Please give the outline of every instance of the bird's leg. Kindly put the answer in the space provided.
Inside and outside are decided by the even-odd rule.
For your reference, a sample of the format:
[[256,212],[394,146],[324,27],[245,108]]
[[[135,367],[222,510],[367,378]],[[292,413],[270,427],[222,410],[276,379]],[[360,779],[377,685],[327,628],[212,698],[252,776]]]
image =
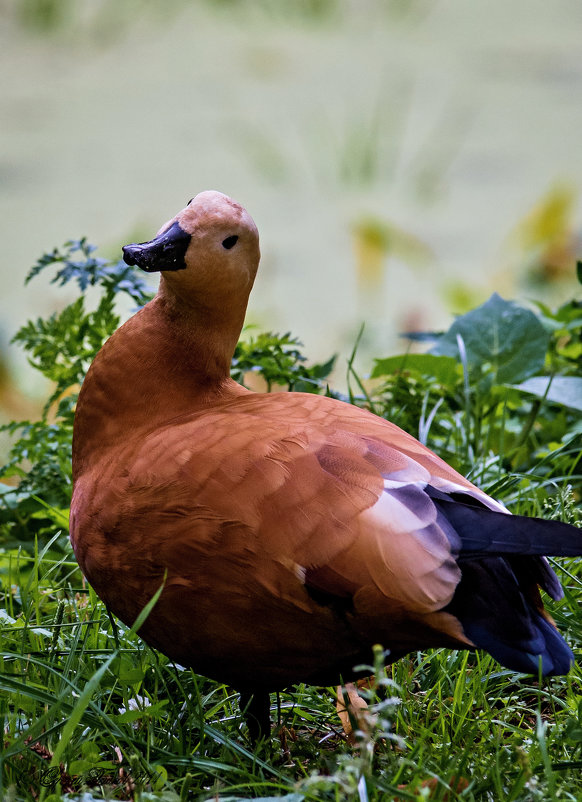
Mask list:
[[258,741],[269,737],[271,725],[270,718],[270,697],[268,692],[254,690],[254,692],[240,692],[240,698],[239,702],[241,711],[246,721],[252,743],[256,745]]
[[348,682],[343,685],[337,686],[337,698],[336,709],[340,719],[344,732],[350,744],[356,743],[355,731],[362,730],[364,731],[369,730],[369,724],[366,720],[366,713],[368,713],[368,706],[365,700],[357,693],[358,685],[352,682]]

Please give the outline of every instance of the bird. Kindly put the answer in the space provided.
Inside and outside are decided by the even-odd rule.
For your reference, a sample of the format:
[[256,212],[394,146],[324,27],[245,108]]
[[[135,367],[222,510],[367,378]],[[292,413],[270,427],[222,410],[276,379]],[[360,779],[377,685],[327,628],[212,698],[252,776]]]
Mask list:
[[133,625],[149,602],[159,594],[138,632],[144,641],[177,663],[238,690],[253,742],[270,734],[270,694],[302,682],[323,687],[356,678],[371,659],[373,645],[382,644],[391,663],[412,651],[438,647],[486,651],[507,668],[528,674],[559,675],[569,672],[575,657],[544,608],[539,588],[557,600],[563,591],[546,557],[582,554],[582,530],[565,523],[514,515],[397,425],[342,400],[316,394],[251,392],[231,379],[230,366],[260,259],[258,229],[246,209],[217,190],[200,192],[149,241],[123,247],[124,262],[161,275],[157,295],[113,333],[94,359],[79,392],[74,425],[70,538],[80,568],[106,607],[127,625]]

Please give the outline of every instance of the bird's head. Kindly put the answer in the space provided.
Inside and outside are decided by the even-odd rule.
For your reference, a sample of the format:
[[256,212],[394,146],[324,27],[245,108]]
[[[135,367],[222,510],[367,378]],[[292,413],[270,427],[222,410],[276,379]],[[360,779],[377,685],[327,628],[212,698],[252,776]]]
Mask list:
[[260,256],[258,232],[254,221],[244,208],[226,195],[216,191],[205,191],[196,196],[174,217],[166,223],[151,241],[123,246],[123,258],[128,265],[136,265],[147,272],[162,272],[164,285],[184,302],[192,306],[214,308],[227,303],[229,297],[248,298],[256,273]]

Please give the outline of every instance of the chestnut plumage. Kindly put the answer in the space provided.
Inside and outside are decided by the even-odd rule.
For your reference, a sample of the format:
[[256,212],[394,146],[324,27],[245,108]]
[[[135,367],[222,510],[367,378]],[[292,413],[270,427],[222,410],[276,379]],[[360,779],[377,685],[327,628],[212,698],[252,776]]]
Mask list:
[[382,643],[392,659],[425,647],[484,648],[510,669],[534,673],[567,673],[574,657],[543,608],[539,587],[558,599],[562,590],[544,555],[582,554],[582,531],[564,524],[513,516],[410,435],[373,414],[337,400],[303,393],[257,394],[237,385],[229,376],[230,361],[239,336],[259,260],[258,232],[249,214],[221,192],[201,192],[147,244],[125,247],[126,260],[162,274],[157,297],[129,320],[103,346],[86,376],[78,401],[73,444],[74,490],[71,513],[71,540],[81,568],[109,609],[130,625],[163,583],[161,595],[139,634],[178,663],[239,689],[260,721],[251,731],[267,730],[267,693],[300,682],[329,684],[354,677],[354,666],[370,662],[372,644]]

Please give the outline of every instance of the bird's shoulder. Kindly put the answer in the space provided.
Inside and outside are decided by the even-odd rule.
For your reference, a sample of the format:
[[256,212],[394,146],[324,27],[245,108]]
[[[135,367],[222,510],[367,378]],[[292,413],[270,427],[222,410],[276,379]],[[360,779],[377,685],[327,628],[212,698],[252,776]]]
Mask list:
[[297,473],[310,467],[324,478],[366,488],[377,497],[385,487],[384,480],[391,475],[393,482],[428,482],[445,487],[454,486],[484,496],[475,486],[415,438],[391,422],[368,411],[343,401],[307,393],[282,393],[248,393],[196,410],[169,421],[128,446],[124,462],[132,464],[132,471],[140,475],[152,473],[160,477],[178,471],[199,484],[218,471],[223,482],[251,481],[252,466],[259,464],[267,474],[261,474],[264,481],[268,479],[269,467],[273,474],[278,473],[288,480],[299,481]]

